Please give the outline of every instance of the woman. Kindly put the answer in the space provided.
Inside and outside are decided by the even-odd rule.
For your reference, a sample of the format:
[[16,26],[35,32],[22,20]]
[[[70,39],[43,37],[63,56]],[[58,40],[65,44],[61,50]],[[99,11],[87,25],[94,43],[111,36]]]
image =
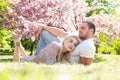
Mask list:
[[[79,39],[76,35],[70,35],[66,37],[63,41],[60,42],[62,43],[53,42],[46,47],[41,50],[38,55],[34,56],[27,56],[25,51],[20,42],[21,38],[21,36],[16,34],[13,34],[14,43],[15,43],[14,55],[13,57],[14,61],[20,62],[19,61],[23,62],[30,61],[38,63],[42,63],[53,64],[57,62],[59,62],[63,60],[67,61],[68,63],[70,60],[70,52],[74,50],[77,45],[78,45],[80,40]],[[21,54],[23,58],[23,59],[20,60],[20,58],[19,54]]]

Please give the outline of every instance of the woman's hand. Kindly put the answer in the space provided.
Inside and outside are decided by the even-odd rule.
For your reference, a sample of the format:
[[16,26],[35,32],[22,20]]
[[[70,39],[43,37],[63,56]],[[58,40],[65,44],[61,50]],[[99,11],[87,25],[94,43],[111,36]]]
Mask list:
[[39,27],[34,30],[34,33],[35,37],[38,37],[42,30],[43,29],[41,25],[40,27]]

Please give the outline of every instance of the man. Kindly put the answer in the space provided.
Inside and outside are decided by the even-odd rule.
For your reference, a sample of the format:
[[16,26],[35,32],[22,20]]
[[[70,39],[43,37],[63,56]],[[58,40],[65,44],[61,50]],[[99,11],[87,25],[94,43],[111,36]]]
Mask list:
[[[95,25],[92,23],[88,21],[84,21],[79,25],[78,30],[79,37],[82,41],[71,54],[71,63],[80,63],[86,65],[90,65],[93,61],[94,56],[95,52],[95,48],[93,38],[95,31]],[[61,42],[59,41],[61,40],[57,37],[63,38],[70,34],[70,33],[64,31],[60,29],[53,27],[49,27],[45,25],[41,25],[35,32],[36,37],[40,31],[41,33],[40,38],[40,39],[35,55],[37,55],[41,49],[48,45],[49,44],[53,41]],[[42,32],[41,31],[43,28],[44,30]]]

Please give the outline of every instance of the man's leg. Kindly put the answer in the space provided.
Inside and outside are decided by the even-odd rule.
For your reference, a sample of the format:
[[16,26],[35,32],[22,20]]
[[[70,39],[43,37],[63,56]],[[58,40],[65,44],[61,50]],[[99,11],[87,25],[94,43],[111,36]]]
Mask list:
[[43,30],[40,34],[40,39],[36,50],[35,55],[37,55],[41,50],[42,49],[52,42],[54,41],[59,42],[60,42],[60,38],[59,40],[58,38],[47,31],[45,30]]

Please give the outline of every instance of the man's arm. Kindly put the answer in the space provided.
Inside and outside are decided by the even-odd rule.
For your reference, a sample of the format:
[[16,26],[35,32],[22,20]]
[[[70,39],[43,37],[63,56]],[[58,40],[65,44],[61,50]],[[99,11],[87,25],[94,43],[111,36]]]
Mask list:
[[86,66],[92,64],[93,60],[93,58],[89,58],[83,57],[80,56],[80,63]]
[[52,34],[56,36],[58,36],[62,38],[66,37],[69,33],[62,30],[58,28],[54,27],[49,27],[45,25],[41,25],[43,26],[39,26],[41,27],[45,30],[46,30]]

